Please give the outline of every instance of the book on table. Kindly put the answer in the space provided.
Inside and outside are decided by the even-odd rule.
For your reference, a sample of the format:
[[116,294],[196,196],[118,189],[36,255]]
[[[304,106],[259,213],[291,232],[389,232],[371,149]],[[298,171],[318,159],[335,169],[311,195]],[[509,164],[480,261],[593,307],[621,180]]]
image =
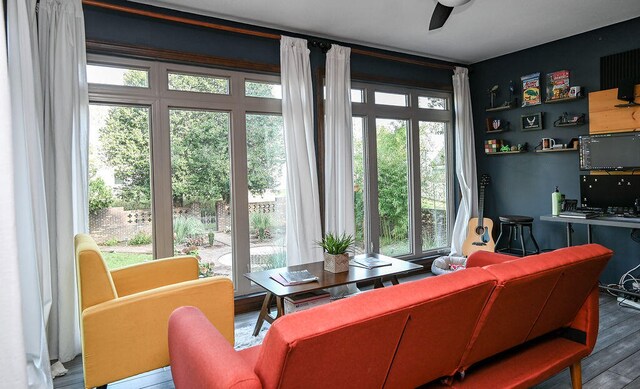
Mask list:
[[284,302],[285,313],[290,313],[305,310],[317,306],[325,304],[331,301],[331,294],[324,290],[316,290],[285,297]]
[[354,258],[353,261],[355,266],[363,267],[368,269],[372,269],[377,267],[388,266],[392,265],[391,261],[383,260],[378,258],[372,257],[366,257],[362,258]]
[[306,270],[292,271],[284,271],[279,273],[282,279],[289,285],[294,285],[308,283],[313,282],[318,280],[318,276],[314,275],[305,269]]

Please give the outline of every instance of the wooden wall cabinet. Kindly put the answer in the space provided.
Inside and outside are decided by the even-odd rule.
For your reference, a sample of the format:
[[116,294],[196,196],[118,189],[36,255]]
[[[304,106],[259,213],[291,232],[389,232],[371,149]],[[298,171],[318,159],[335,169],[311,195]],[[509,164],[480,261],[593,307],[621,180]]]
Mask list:
[[[640,128],[640,105],[620,108],[614,106],[625,102],[617,99],[618,88],[589,93],[589,133],[593,134],[631,131]],[[636,85],[634,93],[637,103],[640,98],[640,85]]]

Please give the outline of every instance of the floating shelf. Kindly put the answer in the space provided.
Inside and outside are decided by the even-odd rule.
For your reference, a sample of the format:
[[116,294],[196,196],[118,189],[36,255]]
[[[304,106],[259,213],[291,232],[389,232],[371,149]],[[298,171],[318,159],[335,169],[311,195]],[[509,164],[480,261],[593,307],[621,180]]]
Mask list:
[[503,133],[502,132],[508,131],[508,129],[499,129],[497,130],[485,131],[486,134]]
[[579,149],[575,148],[565,148],[561,149],[554,149],[540,150],[536,150],[536,153],[542,153],[559,152],[576,151]]
[[522,151],[523,150],[519,151],[509,151],[501,152],[487,153],[484,154],[488,155],[498,155],[513,154],[517,154],[526,153],[526,151]]
[[567,123],[563,123],[555,124],[554,122],[554,127],[570,127],[581,126],[585,124],[587,124],[583,121],[576,121],[578,122]]
[[583,96],[579,96],[577,97],[570,97],[555,99],[549,100],[545,100],[544,103],[546,104],[550,104],[566,102],[570,102],[582,99],[585,97]]
[[505,105],[491,108],[486,108],[486,112],[493,112],[509,110],[517,107],[513,103],[509,105]]

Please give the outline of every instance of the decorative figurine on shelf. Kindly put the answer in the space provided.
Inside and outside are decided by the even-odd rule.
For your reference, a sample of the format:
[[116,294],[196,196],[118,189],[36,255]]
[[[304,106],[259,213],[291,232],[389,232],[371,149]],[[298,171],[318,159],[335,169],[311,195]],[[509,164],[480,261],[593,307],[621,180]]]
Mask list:
[[509,85],[509,102],[512,102],[514,98],[514,95],[515,89],[513,80],[510,80]]
[[518,146],[514,145],[512,145],[510,151],[518,151]]
[[507,152],[511,151],[511,147],[509,145],[505,145],[500,148],[501,153],[502,152]]
[[499,91],[499,87],[497,84],[488,89],[487,93],[490,95],[490,108],[495,108],[495,99],[498,89]]

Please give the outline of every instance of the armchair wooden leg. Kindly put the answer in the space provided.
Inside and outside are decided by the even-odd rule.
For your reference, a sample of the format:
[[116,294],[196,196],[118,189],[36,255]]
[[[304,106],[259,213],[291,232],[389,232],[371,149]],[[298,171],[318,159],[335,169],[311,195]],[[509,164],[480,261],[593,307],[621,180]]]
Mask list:
[[581,389],[582,387],[581,361],[578,361],[570,366],[570,372],[572,384],[572,388],[575,389]]

